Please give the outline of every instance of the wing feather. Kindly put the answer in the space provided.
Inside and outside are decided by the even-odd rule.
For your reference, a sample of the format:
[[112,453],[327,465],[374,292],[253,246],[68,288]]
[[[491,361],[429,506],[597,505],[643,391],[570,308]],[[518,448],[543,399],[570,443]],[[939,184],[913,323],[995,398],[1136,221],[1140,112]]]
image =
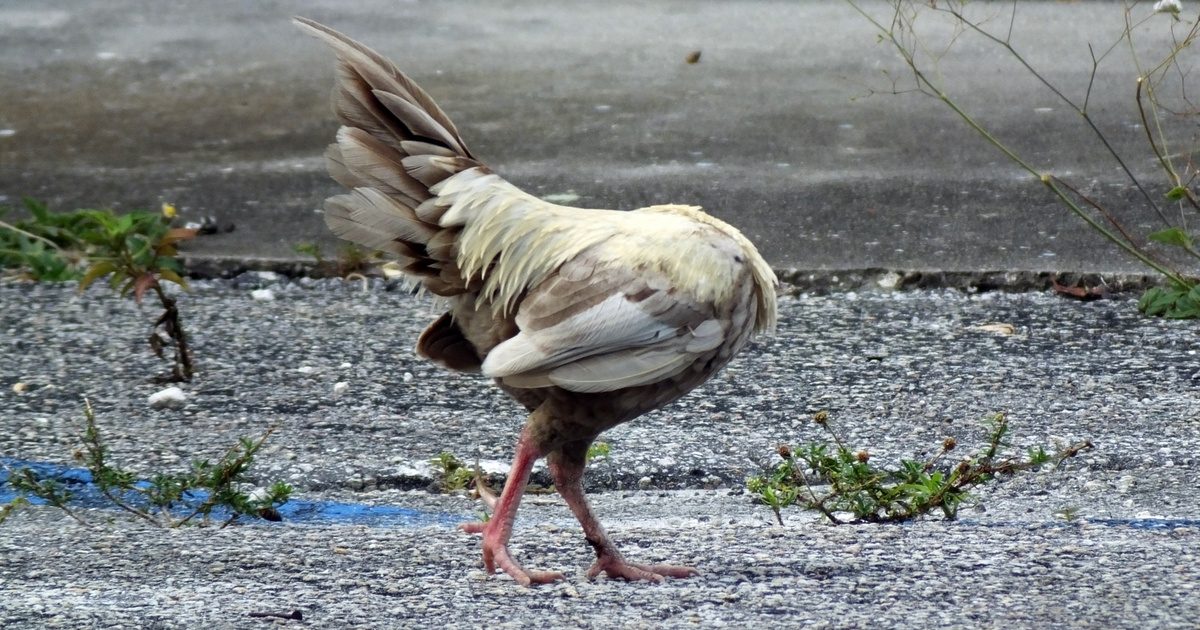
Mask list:
[[502,379],[510,386],[528,388],[555,386],[578,392],[602,392],[655,383],[679,373],[705,353],[717,348],[725,338],[726,328],[714,317],[711,306],[695,303],[683,292],[670,290],[657,274],[626,269],[597,270],[593,273],[582,273],[571,264],[536,288],[522,303],[516,319],[520,333],[492,349],[481,366],[485,375]]

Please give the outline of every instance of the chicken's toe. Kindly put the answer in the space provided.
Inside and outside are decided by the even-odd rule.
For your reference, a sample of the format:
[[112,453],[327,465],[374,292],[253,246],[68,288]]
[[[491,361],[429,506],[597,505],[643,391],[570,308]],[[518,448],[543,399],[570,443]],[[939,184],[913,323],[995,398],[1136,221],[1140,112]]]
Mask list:
[[653,565],[633,563],[629,563],[618,557],[606,556],[599,559],[592,565],[587,574],[588,578],[593,578],[604,572],[609,578],[626,580],[630,581],[641,580],[655,582],[662,582],[665,577],[678,578],[686,578],[699,575],[699,571],[692,567],[677,565]]
[[565,575],[561,572],[533,570],[526,570],[511,557],[506,545],[502,544],[490,543],[485,537],[484,546],[484,564],[490,575],[497,568],[501,569],[515,581],[523,586],[529,586],[537,584],[544,584],[565,579]]

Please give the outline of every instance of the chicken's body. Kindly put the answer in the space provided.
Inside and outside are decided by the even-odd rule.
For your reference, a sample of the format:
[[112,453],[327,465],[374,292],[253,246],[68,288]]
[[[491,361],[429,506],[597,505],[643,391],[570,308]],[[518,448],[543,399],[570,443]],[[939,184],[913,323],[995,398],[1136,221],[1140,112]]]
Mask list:
[[531,412],[519,440],[514,464],[492,521],[463,527],[484,534],[484,561],[490,571],[497,565],[523,584],[560,579],[560,574],[524,570],[506,553],[518,502],[534,460],[546,456],[557,488],[579,519],[598,559],[591,572],[634,580],[691,575],[687,567],[633,565],[624,561],[589,510],[581,485],[586,450],[600,432],[675,400],[714,375],[744,346],[753,332],[772,329],[775,322],[775,277],[751,243],[732,227],[690,206],[656,206],[629,212],[572,208],[541,201],[506,182],[470,155],[453,124],[430,98],[387,60],[337,32],[305,19],[300,25],[332,46],[341,60],[333,107],[343,125],[326,154],[332,176],[353,191],[327,200],[327,223],[340,237],[398,256],[406,272],[449,303],[449,310],[418,339],[417,353],[456,372],[482,372]]

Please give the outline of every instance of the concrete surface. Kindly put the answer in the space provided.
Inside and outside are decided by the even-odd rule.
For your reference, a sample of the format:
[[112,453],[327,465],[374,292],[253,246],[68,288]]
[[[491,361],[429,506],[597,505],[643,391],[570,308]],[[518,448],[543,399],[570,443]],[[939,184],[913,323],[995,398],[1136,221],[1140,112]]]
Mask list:
[[[192,257],[238,260],[299,258],[292,247],[312,240],[335,248],[315,210],[337,186],[325,176],[319,156],[336,128],[326,105],[333,71],[330,53],[292,28],[287,19],[296,13],[326,22],[392,56],[442,103],[477,154],[511,180],[540,195],[577,195],[579,205],[628,208],[663,202],[697,203],[744,229],[776,267],[831,271],[848,269],[1143,271],[1092,234],[932,98],[887,93],[905,87],[903,66],[860,16],[840,2],[718,2],[598,3],[329,1],[158,3],[142,0],[0,2],[0,81],[5,93],[0,113],[0,194],[11,203],[28,194],[59,206],[156,207],[163,199],[177,203],[189,219],[211,214],[237,230],[188,245]],[[950,90],[964,106],[1036,163],[1106,201],[1136,231],[1155,228],[1153,216],[1078,121],[1005,55],[966,35],[940,66]],[[1099,50],[1114,42],[1123,24],[1120,2],[1020,3],[1013,42],[1071,96],[1082,100],[1090,67],[1089,42]],[[1134,73],[1125,48],[1118,47],[1100,67],[1090,107],[1097,121],[1139,174],[1154,174],[1132,98]],[[1170,18],[1158,15],[1135,31],[1147,61],[1170,39]],[[930,19],[925,36],[933,48],[947,30]],[[683,61],[694,49],[703,52],[697,65]]]
[[[587,483],[599,515],[631,558],[696,563],[705,577],[654,587],[583,578],[589,552],[566,507],[555,496],[529,495],[514,536],[515,553],[530,566],[566,570],[567,583],[529,591],[481,573],[478,540],[447,527],[306,520],[175,532],[153,531],[112,511],[86,511],[99,527],[83,528],[49,508],[28,509],[0,527],[0,626],[15,628],[123,624],[129,627],[248,627],[250,612],[301,610],[308,624],[320,627],[526,626],[620,627],[747,626],[1193,627],[1199,617],[1200,432],[1194,323],[1141,318],[1129,297],[1080,304],[1044,293],[872,292],[785,297],[778,336],[758,341],[713,382],[674,405],[606,433],[612,454],[590,466]],[[437,523],[473,518],[480,506],[465,496],[432,495],[430,458],[444,450],[502,473],[523,417],[515,406],[480,379],[446,374],[412,356],[412,339],[433,313],[428,303],[375,283],[278,279],[249,274],[232,281],[200,281],[181,304],[195,343],[200,372],[181,410],[151,410],[145,399],[160,387],[147,380],[163,367],[141,344],[152,313],[93,289],[81,296],[68,286],[0,284],[0,455],[68,464],[80,430],[81,398],[90,397],[113,459],[144,471],[182,466],[195,457],[216,457],[238,437],[280,425],[259,459],[256,478],[294,483],[298,499],[419,509]],[[789,509],[782,528],[743,492],[744,480],[772,461],[775,445],[822,439],[810,416],[829,408],[844,439],[882,461],[923,455],[953,435],[964,452],[983,440],[982,417],[1004,410],[1012,420],[1012,449],[1092,440],[1096,448],[1058,469],[1006,479],[979,490],[980,507],[963,510],[961,522],[933,520],[902,526],[828,527],[809,514]],[[274,301],[254,301],[253,288],[270,288]],[[1012,335],[979,326],[1010,323]],[[347,382],[347,392],[335,397],[333,383]]]

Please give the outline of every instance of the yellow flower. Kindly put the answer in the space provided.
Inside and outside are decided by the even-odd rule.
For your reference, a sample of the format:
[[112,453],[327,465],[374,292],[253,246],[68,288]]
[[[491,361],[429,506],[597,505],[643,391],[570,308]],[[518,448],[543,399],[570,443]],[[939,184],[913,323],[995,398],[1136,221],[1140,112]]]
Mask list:
[[168,202],[164,202],[161,207],[161,211],[163,216],[168,219],[176,218],[177,213],[177,209],[175,205]]

